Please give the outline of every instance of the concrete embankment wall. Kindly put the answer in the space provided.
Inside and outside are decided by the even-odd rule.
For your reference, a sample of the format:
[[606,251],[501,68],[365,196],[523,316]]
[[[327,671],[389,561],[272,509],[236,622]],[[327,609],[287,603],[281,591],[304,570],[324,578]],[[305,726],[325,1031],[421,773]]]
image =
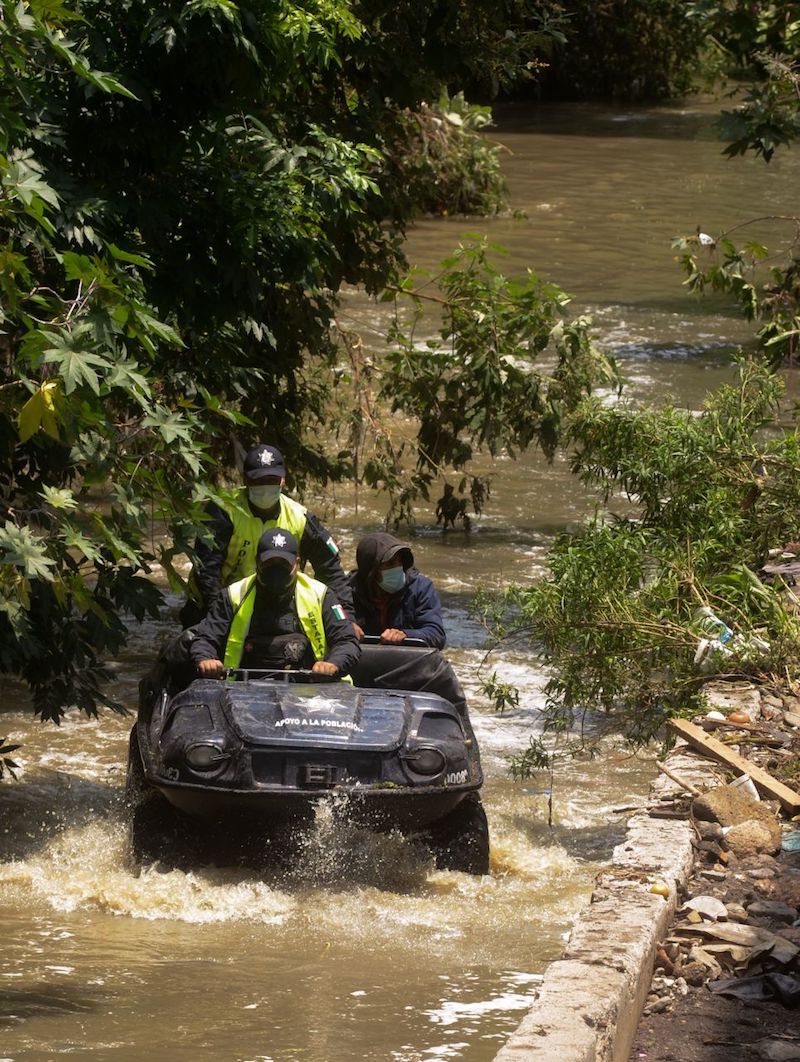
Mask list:
[[[675,911],[678,889],[686,884],[693,865],[692,826],[688,820],[652,817],[646,810],[629,819],[625,841],[614,849],[611,869],[599,877],[588,907],[581,913],[573,927],[563,958],[549,966],[535,1001],[512,1037],[495,1057],[495,1062],[627,1062],[651,981],[656,945],[664,938]],[[718,783],[719,774],[713,766],[687,750],[675,751],[668,760],[671,771],[701,789]],[[682,791],[672,780],[660,775],[651,788],[651,805],[669,794]],[[650,891],[656,880],[670,885],[668,898]]]

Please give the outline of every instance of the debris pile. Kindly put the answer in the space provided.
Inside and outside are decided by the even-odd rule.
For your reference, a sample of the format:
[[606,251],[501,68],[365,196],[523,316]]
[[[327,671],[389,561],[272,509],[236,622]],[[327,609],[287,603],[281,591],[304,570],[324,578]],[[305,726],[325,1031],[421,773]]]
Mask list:
[[793,695],[779,696],[748,684],[718,684],[709,690],[710,713],[690,723],[676,720],[675,729],[697,751],[709,756],[736,775],[733,781],[702,793],[667,767],[661,769],[683,788],[673,796],[671,811],[665,801],[651,809],[650,815],[689,818],[695,834],[695,867],[669,933],[657,950],[654,976],[643,1016],[671,1011],[679,1000],[698,988],[750,1003],[772,1000],[789,1007],[800,1004],[800,700]]

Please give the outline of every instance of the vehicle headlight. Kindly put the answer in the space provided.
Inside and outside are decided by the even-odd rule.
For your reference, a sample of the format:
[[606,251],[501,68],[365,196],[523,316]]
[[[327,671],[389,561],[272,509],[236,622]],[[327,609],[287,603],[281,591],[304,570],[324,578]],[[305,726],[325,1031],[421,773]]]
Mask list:
[[432,776],[441,773],[447,763],[445,757],[439,749],[432,747],[419,747],[406,754],[405,759],[407,766],[415,773]]
[[194,770],[207,771],[213,770],[229,757],[220,745],[210,742],[203,742],[190,745],[185,753],[185,759],[188,765]]

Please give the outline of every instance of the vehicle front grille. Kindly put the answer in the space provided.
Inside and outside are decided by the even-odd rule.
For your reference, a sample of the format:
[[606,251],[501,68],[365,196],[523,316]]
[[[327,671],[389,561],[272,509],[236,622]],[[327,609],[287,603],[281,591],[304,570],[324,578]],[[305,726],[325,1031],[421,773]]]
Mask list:
[[329,788],[339,785],[359,783],[363,785],[380,783],[383,779],[383,761],[379,755],[363,754],[341,758],[327,754],[310,754],[304,751],[289,756],[284,751],[276,754],[268,754],[263,752],[253,753],[252,758],[253,779],[258,784],[302,789]]

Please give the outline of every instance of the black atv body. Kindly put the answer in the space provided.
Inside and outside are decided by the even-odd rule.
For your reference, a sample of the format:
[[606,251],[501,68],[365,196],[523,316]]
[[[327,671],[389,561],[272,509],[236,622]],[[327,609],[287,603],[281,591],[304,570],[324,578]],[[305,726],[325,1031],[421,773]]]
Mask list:
[[[395,829],[424,837],[442,867],[484,874],[488,869],[488,829],[478,793],[483,781],[478,751],[461,688],[448,662],[435,649],[365,644],[353,686],[306,672],[233,672],[223,680],[196,679],[183,689],[174,689],[175,669],[164,656],[140,686],[139,716],[131,734],[127,785],[134,804],[134,847],[143,857],[165,855],[150,843],[158,838],[160,820],[173,833],[182,823],[217,833],[239,828],[289,836],[313,820],[316,804],[326,796],[342,797],[347,816],[380,830]],[[413,689],[392,686],[397,679],[415,683]],[[466,848],[459,854],[459,837],[463,835]]]

